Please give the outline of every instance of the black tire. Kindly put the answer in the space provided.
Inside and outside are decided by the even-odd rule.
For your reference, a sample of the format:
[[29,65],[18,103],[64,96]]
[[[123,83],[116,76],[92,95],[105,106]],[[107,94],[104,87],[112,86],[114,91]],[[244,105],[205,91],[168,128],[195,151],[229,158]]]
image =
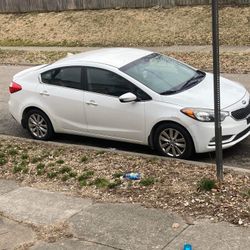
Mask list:
[[190,135],[187,130],[180,125],[179,125],[175,123],[168,122],[170,123],[165,123],[158,126],[155,131],[154,136],[154,146],[157,151],[161,155],[173,158],[186,159],[188,159],[193,155],[194,151],[194,146],[193,141]]
[[31,109],[33,110],[29,110],[25,116],[25,126],[28,130],[30,134],[34,139],[39,140],[47,141],[53,137],[54,133],[53,127],[51,122],[47,115],[45,113],[38,109]]

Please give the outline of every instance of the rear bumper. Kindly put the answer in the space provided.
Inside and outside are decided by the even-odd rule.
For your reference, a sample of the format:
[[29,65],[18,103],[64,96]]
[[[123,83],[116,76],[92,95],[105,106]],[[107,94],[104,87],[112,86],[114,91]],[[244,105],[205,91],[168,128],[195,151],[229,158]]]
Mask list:
[[19,105],[12,99],[10,99],[8,103],[9,111],[14,119],[19,123],[22,124],[22,117],[21,117],[19,109],[18,110]]

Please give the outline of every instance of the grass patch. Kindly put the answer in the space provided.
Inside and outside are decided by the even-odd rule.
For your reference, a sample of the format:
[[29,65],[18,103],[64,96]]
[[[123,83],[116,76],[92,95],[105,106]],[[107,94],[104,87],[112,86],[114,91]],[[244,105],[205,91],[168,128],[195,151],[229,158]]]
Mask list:
[[197,188],[198,191],[211,191],[211,190],[216,188],[216,181],[212,179],[206,178],[201,179],[198,183]]
[[58,173],[54,171],[55,172],[49,172],[47,173],[47,177],[50,179],[52,179],[56,177],[57,177]]
[[17,155],[18,154],[18,150],[14,149],[9,149],[8,151],[8,155],[13,156]]
[[105,178],[97,178],[90,184],[93,185],[94,185],[98,188],[104,188],[109,186],[110,185],[110,181]]
[[86,163],[88,161],[88,157],[87,156],[83,156],[80,161],[82,163]]
[[7,162],[6,158],[2,157],[0,159],[0,166],[1,166],[5,165],[8,161]]
[[69,178],[73,178],[77,177],[78,174],[76,173],[78,172],[74,172],[72,171],[67,174],[71,177]]
[[71,172],[72,170],[72,168],[67,166],[63,166],[61,169],[60,168],[58,172],[62,174]]
[[37,170],[37,175],[44,175],[45,174],[45,170],[44,169],[42,170]]
[[27,160],[29,158],[28,154],[25,154],[25,153],[21,155],[21,159],[23,160]]
[[88,185],[87,180],[80,180],[79,183],[80,187],[83,187]]
[[60,159],[56,161],[56,163],[62,165],[60,164],[64,164],[64,160]]
[[36,167],[37,171],[37,175],[41,175],[45,174],[45,164],[41,163],[39,163]]
[[79,182],[83,180],[86,180],[90,178],[94,175],[94,171],[88,171],[84,173],[79,176],[78,179]]
[[144,178],[138,183],[142,186],[149,186],[154,184],[155,183],[155,179],[152,177],[147,177],[149,178]]
[[41,162],[41,158],[39,157],[34,157],[30,160],[32,161],[30,162],[34,164],[39,162],[40,160]]
[[83,186],[87,186],[88,182],[86,181],[89,179],[94,175],[94,171],[87,171],[83,173],[77,178],[80,186],[83,187]]
[[36,167],[37,170],[43,170],[45,168],[45,164],[41,163],[39,163]]
[[24,169],[19,165],[15,165],[13,169],[13,172],[14,174],[22,171]]
[[14,174],[19,173],[27,173],[28,171],[28,163],[26,161],[22,161],[22,162],[18,164],[13,167],[13,172]]
[[49,162],[47,166],[50,167],[54,167],[55,165],[55,163],[51,162],[50,163]]
[[110,182],[108,185],[109,190],[110,189],[114,189],[118,187],[122,184],[122,181],[120,180],[115,180],[114,182]]

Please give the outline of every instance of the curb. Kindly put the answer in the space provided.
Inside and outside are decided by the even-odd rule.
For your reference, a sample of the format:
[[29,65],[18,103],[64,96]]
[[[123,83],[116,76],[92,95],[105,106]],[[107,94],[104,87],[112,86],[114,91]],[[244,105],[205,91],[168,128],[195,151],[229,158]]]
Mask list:
[[[67,147],[67,148],[71,147],[80,149],[91,150],[103,151],[108,152],[112,152],[112,153],[116,152],[120,154],[136,156],[140,156],[146,158],[155,158],[160,159],[166,161],[177,161],[177,162],[185,164],[198,166],[203,167],[210,167],[215,168],[216,166],[215,164],[211,163],[200,162],[196,161],[179,159],[174,159],[156,155],[146,154],[127,151],[114,149],[97,147],[93,146],[82,145],[70,144],[61,142],[45,141],[38,141],[36,140],[19,137],[1,134],[0,133],[0,138],[13,139],[26,142],[44,145],[48,144],[53,146]],[[250,170],[238,167],[239,168],[232,166],[224,166],[224,170],[234,171],[234,172],[239,174],[250,175]]]

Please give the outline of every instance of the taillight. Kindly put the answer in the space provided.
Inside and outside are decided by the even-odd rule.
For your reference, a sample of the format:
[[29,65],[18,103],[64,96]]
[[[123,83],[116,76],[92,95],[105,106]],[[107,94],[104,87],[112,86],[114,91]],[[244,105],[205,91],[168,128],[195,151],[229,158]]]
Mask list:
[[19,91],[22,90],[22,86],[14,82],[13,81],[9,87],[9,91],[11,94]]

